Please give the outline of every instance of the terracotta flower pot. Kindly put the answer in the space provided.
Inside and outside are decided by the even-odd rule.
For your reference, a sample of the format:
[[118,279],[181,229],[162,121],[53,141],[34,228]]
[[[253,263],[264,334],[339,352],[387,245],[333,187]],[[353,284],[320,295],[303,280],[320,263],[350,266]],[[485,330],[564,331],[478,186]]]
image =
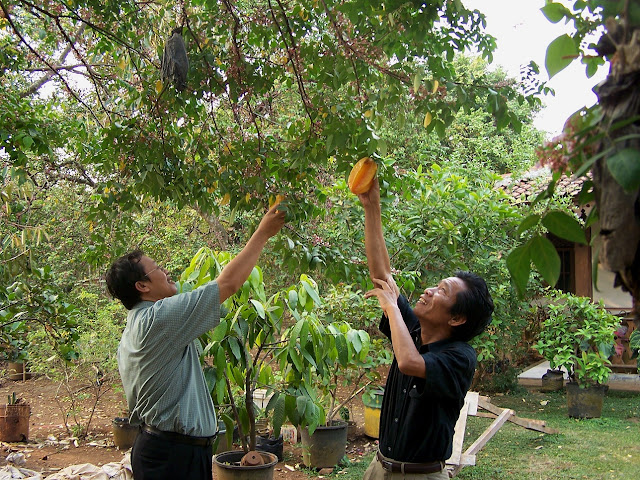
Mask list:
[[9,405],[0,405],[0,441],[9,442],[24,442],[28,440],[29,432],[29,428],[30,406],[23,404],[13,404]]

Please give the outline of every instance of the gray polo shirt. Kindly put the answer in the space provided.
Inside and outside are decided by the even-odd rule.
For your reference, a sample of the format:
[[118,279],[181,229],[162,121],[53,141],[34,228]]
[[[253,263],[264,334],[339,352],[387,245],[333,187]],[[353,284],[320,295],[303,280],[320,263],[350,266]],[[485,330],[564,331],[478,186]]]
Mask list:
[[202,350],[198,337],[218,325],[220,320],[219,286],[213,281],[193,291],[176,295],[155,302],[141,301],[128,313],[127,322],[118,350],[118,365],[130,413],[130,422],[135,425],[143,423],[164,430],[194,436],[213,436],[216,431],[216,420],[213,402],[205,381],[199,357]]

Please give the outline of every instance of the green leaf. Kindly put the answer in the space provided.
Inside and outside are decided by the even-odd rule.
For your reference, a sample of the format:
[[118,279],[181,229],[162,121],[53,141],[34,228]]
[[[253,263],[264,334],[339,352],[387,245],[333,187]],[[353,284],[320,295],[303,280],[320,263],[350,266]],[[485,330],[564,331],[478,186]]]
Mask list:
[[357,330],[358,334],[360,338],[362,345],[362,350],[364,351],[368,351],[370,347],[371,342],[370,341],[370,337],[368,333],[366,331],[362,330]]
[[221,320],[218,326],[216,326],[211,335],[210,340],[212,342],[218,342],[222,341],[222,340],[226,334],[227,328],[227,321],[225,320]]
[[295,345],[298,339],[303,326],[305,322],[304,320],[299,320],[293,327],[290,331],[289,336],[289,341],[290,345]]
[[322,304],[322,302],[315,288],[307,281],[303,280],[302,284],[305,290],[313,300],[317,306],[323,305]]
[[382,139],[380,139],[377,144],[377,148],[379,153],[382,157],[386,156],[388,152],[388,146],[386,141]]
[[291,395],[285,395],[285,410],[286,414],[289,419],[294,425],[298,425],[300,421],[299,416],[297,412],[297,400],[295,396]]
[[299,331],[299,335],[298,336],[300,344],[300,348],[302,352],[303,351],[308,341],[309,331],[309,325],[307,321],[302,321],[297,323],[302,323],[302,325]]
[[26,135],[21,139],[24,146],[24,147],[28,149],[32,146],[34,142],[32,137],[28,135]]
[[249,277],[249,281],[253,288],[257,290],[261,285],[262,281],[262,277],[260,269],[258,267],[254,267],[251,272],[250,276]]
[[296,290],[295,289],[291,289],[288,294],[289,305],[291,309],[295,309],[297,308],[298,300],[298,294]]
[[337,350],[338,356],[338,360],[341,365],[346,366],[349,360],[348,355],[348,348],[346,338],[342,335],[338,334],[335,339],[335,345]]
[[301,358],[297,351],[293,345],[294,344],[290,344],[288,353],[291,360],[294,365],[298,371],[303,371],[303,363]]
[[226,364],[227,362],[225,352],[223,348],[218,348],[215,355],[215,359],[216,369],[220,372],[224,372],[225,370]]
[[578,49],[573,39],[566,34],[563,34],[551,42],[547,48],[545,60],[545,67],[550,78],[551,78],[568,66],[574,59],[578,57],[579,53]]
[[285,399],[284,395],[279,395],[277,391],[272,398],[270,402],[273,401],[273,398],[276,398],[275,404],[273,408],[272,423],[275,438],[279,438],[281,427],[285,420],[286,415],[285,408]]
[[257,312],[260,317],[260,318],[265,319],[266,317],[264,306],[258,301],[253,299],[250,300]]
[[518,234],[518,235],[527,230],[535,226],[539,223],[540,219],[540,215],[534,214],[532,214],[522,221],[518,228],[516,233]]
[[233,436],[232,433],[235,427],[235,423],[233,419],[230,415],[226,414],[221,414],[221,418],[225,426],[226,432],[230,432],[230,435],[225,435],[227,443],[227,448],[231,448],[233,440]]
[[347,338],[349,342],[352,346],[355,352],[359,353],[362,348],[362,342],[359,335],[357,331],[352,329],[347,332]]
[[586,245],[587,242],[584,230],[576,218],[562,211],[551,211],[544,216],[541,223],[552,233],[561,238]]
[[245,379],[243,373],[240,369],[240,368],[234,366],[231,370],[232,372],[232,377],[238,386],[243,387]]
[[531,261],[529,249],[529,244],[514,248],[512,252],[508,256],[506,260],[507,267],[510,273],[516,287],[521,294],[524,294],[529,278],[531,265]]
[[640,188],[640,151],[632,148],[627,148],[617,152],[613,155],[607,158],[607,165],[611,173],[615,179],[623,188],[628,193],[632,192]]
[[563,4],[553,2],[549,3],[540,9],[545,17],[552,23],[557,23],[566,17],[571,17],[571,13]]
[[230,337],[228,343],[233,355],[237,360],[241,360],[241,349],[238,340],[234,337]]
[[605,359],[610,357],[615,354],[615,348],[613,344],[611,343],[600,343],[598,346],[598,351],[601,355]]
[[532,261],[546,282],[551,286],[555,286],[559,277],[561,264],[559,255],[550,240],[543,236],[536,236],[531,239],[530,244],[530,256]]
[[307,349],[302,349],[301,352],[303,356],[307,361],[311,365],[316,368],[318,368],[317,365],[315,358],[312,355]]
[[308,398],[304,396],[300,396],[296,398],[296,408],[297,412],[300,417],[304,417],[308,406],[310,403]]
[[413,80],[413,88],[414,92],[418,92],[420,85],[421,80],[421,76],[419,72],[415,74]]

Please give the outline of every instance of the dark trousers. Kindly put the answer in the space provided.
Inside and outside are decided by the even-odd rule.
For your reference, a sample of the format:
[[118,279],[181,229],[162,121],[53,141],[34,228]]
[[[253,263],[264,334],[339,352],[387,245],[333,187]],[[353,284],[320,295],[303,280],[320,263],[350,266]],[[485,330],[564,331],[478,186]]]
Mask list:
[[135,480],[212,480],[212,446],[199,446],[180,443],[175,442],[149,434],[143,430],[138,435],[133,446],[131,456],[131,464]]

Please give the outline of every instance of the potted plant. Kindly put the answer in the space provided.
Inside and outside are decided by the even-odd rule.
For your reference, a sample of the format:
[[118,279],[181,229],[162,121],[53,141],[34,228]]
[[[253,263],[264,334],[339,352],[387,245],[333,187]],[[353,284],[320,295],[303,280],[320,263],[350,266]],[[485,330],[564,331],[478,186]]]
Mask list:
[[[288,378],[298,376],[308,369],[308,363],[322,354],[323,339],[316,337],[308,342],[314,317],[309,314],[320,301],[314,281],[303,274],[298,284],[268,297],[265,290],[261,268],[256,266],[241,289],[222,304],[226,313],[216,328],[202,337],[204,358],[210,359],[211,365],[204,365],[205,376],[211,388],[211,393],[216,405],[226,405],[229,413],[220,415],[227,433],[237,427],[242,450],[220,453],[213,459],[218,477],[234,478],[234,472],[244,476],[246,468],[257,470],[270,470],[265,478],[272,478],[277,456],[268,452],[256,454],[258,434],[256,423],[260,411],[254,400],[255,389],[263,389],[271,397],[266,408],[276,439],[280,436],[280,428],[286,419],[313,426],[319,423],[320,414],[304,389],[287,388]],[[225,264],[233,257],[227,252],[216,253],[204,247],[195,256],[179,280],[179,289],[183,291],[197,287],[217,277]],[[285,313],[295,320],[295,326],[283,333],[283,321]],[[264,462],[264,465],[239,465],[244,455],[252,455],[251,461]],[[275,361],[280,361],[280,370],[274,369]],[[303,404],[309,404],[309,409],[296,408]],[[296,398],[307,396],[300,404]]]
[[538,342],[535,347],[542,356],[549,361],[552,369],[564,368],[568,373],[567,396],[569,416],[580,418],[600,417],[606,384],[611,372],[609,357],[613,354],[614,344],[614,333],[620,320],[606,311],[602,302],[595,304],[588,298],[555,291],[550,296],[550,303],[545,306],[547,317],[542,325]]
[[[235,471],[243,467],[240,463],[244,456],[256,450],[256,424],[257,410],[253,400],[253,393],[257,388],[273,381],[269,355],[281,322],[283,308],[278,294],[266,298],[260,267],[254,267],[248,279],[240,290],[224,302],[223,309],[226,315],[221,316],[220,324],[201,338],[204,347],[203,356],[211,359],[211,365],[204,365],[205,377],[211,388],[211,394],[216,405],[225,407],[219,409],[219,418],[224,424],[227,435],[237,427],[239,440],[242,446],[242,451],[229,450],[218,454],[214,457],[214,469],[221,478],[234,478]],[[227,252],[216,253],[205,247],[198,251],[185,271],[181,275],[178,283],[180,291],[188,291],[210,281],[218,276],[224,266],[233,257]],[[251,459],[252,463],[262,463],[257,468],[263,478],[272,478],[277,456],[266,453]]]
[[[348,399],[339,400],[336,394],[339,379],[358,377],[357,384],[373,366],[367,355],[369,348],[369,336],[365,331],[353,329],[343,321],[325,326],[318,314],[318,309],[322,304],[315,281],[306,275],[301,275],[298,283],[270,296],[266,295],[261,268],[255,267],[242,288],[223,304],[226,314],[216,328],[203,336],[204,356],[210,359],[211,366],[205,365],[205,376],[210,384],[215,405],[227,405],[230,414],[220,416],[228,432],[235,425],[238,429],[242,452],[226,452],[217,456],[214,462],[218,471],[229,466],[240,468],[238,461],[242,456],[259,448],[256,424],[260,411],[255,401],[255,392],[259,388],[269,400],[265,409],[276,439],[280,436],[280,430],[286,420],[308,431],[311,436],[320,425],[325,425],[339,416],[339,410],[358,393],[352,392]],[[227,262],[231,260],[231,255],[225,252],[217,254],[204,247],[195,256],[190,265],[180,277],[179,288],[183,290],[194,288],[216,277]],[[267,464],[276,463],[266,455]]]
[[7,442],[24,442],[28,441],[29,429],[30,405],[26,403],[23,399],[17,398],[14,391],[12,394],[7,396],[7,403],[4,405],[0,405],[0,441]]
[[[296,392],[304,392],[304,395],[298,397],[303,409],[314,408],[320,415],[311,422],[300,421],[303,452],[303,460],[306,466],[317,468],[333,467],[344,457],[349,425],[340,415],[343,410],[363,389],[362,382],[368,370],[375,372],[369,355],[370,341],[369,335],[363,330],[353,329],[347,322],[340,322],[324,325],[317,316],[314,316],[308,338],[322,338],[321,354],[313,357],[309,369],[299,369],[291,376],[289,385],[295,387]],[[294,333],[289,337],[299,342],[305,341],[301,331],[300,335]],[[338,396],[339,387],[346,391],[343,397]]]
[[[320,418],[311,423],[300,422],[303,451],[303,460],[306,466],[317,468],[333,467],[344,457],[348,433],[348,421],[344,417],[352,401],[357,398],[367,386],[381,379],[377,367],[391,361],[381,343],[371,341],[368,333],[364,330],[352,328],[350,324],[342,320],[327,324],[323,323],[314,311],[309,316],[308,326],[309,328],[308,339],[322,339],[321,345],[313,345],[318,353],[310,360],[311,368],[292,370],[288,385],[305,394],[298,396],[297,402],[299,410],[310,408],[310,402],[318,413]],[[304,342],[304,337],[294,332],[288,335],[288,339]],[[319,308],[320,315],[325,311]]]
[[25,362],[27,358],[27,352],[28,342],[26,338],[27,334],[27,327],[26,322],[13,318],[15,320],[4,324],[0,333],[3,349],[7,358],[7,371],[9,380],[22,380],[30,377],[25,370]]

